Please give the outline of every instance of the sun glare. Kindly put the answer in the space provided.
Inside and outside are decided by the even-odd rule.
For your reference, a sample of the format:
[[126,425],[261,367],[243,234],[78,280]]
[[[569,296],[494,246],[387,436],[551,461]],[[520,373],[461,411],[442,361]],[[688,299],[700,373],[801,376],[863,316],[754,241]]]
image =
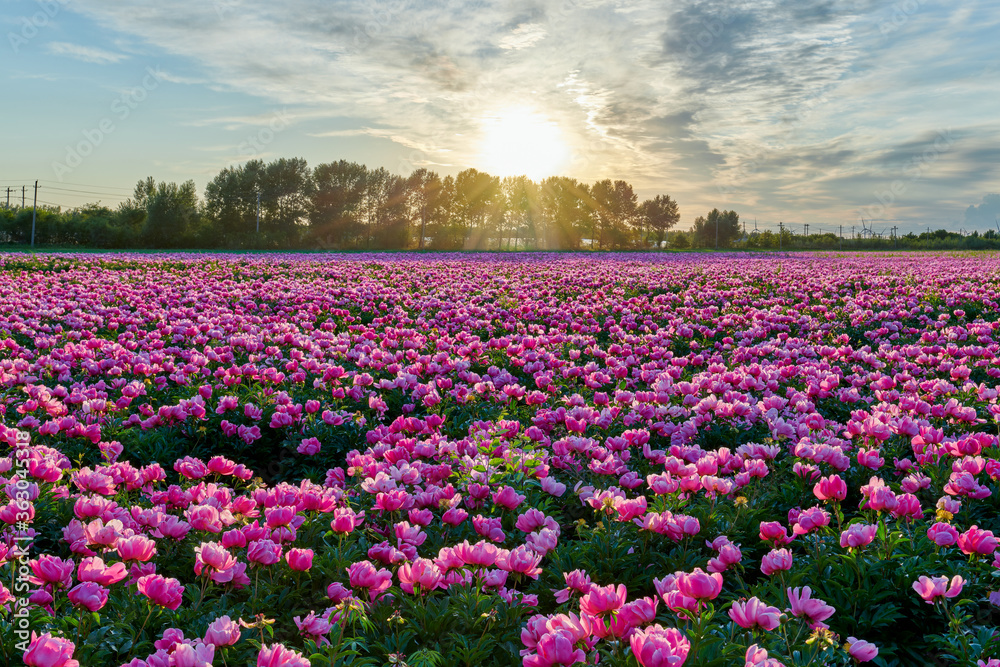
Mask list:
[[483,169],[492,175],[507,176],[525,175],[533,180],[539,180],[559,173],[567,164],[570,152],[558,125],[543,115],[526,108],[511,108],[483,119],[483,140],[481,151]]

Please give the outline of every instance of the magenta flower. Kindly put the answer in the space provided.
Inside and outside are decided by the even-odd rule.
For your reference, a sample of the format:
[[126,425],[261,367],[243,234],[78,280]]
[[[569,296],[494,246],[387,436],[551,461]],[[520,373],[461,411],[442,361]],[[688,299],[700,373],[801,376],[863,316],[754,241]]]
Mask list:
[[833,499],[842,501],[846,498],[847,492],[846,482],[838,475],[834,475],[821,478],[814,486],[813,491],[818,500],[829,500]]
[[821,600],[811,598],[811,588],[807,586],[802,588],[791,588],[785,589],[790,603],[790,610],[794,617],[806,617],[811,627],[816,627],[835,613],[835,608]]
[[364,512],[357,513],[349,507],[344,507],[334,510],[334,517],[331,522],[331,528],[334,532],[342,535],[351,533],[362,524],[365,518]]
[[513,510],[525,500],[526,496],[519,494],[510,486],[505,486],[493,493],[493,502],[497,505],[507,509]]
[[696,567],[691,573],[677,573],[677,586],[680,593],[685,596],[699,601],[715,599],[720,594],[724,578],[718,573],[707,573]]
[[354,563],[347,568],[350,585],[356,589],[367,589],[371,600],[375,600],[380,594],[392,585],[392,573],[386,569],[378,569],[368,560]]
[[566,666],[586,662],[586,655],[582,649],[576,648],[571,633],[561,629],[543,634],[538,640],[535,649],[538,653],[525,656],[523,660],[524,667],[545,667]]
[[840,534],[840,546],[844,548],[856,549],[866,546],[872,542],[877,534],[878,528],[876,525],[862,524],[853,524]]
[[737,601],[733,603],[728,613],[731,619],[740,626],[746,629],[758,627],[768,631],[774,630],[780,623],[781,612],[777,608],[766,605],[755,596],[743,602]]
[[580,610],[593,617],[598,617],[615,612],[624,605],[627,593],[626,587],[622,584],[616,585],[612,584],[604,587],[594,585],[580,600]]
[[488,518],[478,514],[472,521],[474,530],[481,536],[491,541],[499,543],[505,541],[505,535],[502,529],[502,522],[500,518]]
[[268,566],[277,563],[280,559],[283,551],[281,545],[268,539],[262,539],[253,541],[248,543],[247,552],[247,560],[258,565]]
[[301,654],[280,644],[274,644],[270,646],[263,645],[258,654],[256,665],[258,667],[310,667],[310,661]]
[[778,522],[773,521],[771,522],[761,522],[759,530],[759,536],[762,541],[773,543],[776,547],[785,545],[791,542],[794,538],[788,534],[787,529]]
[[444,577],[433,561],[423,558],[418,558],[411,563],[405,563],[399,568],[397,575],[400,581],[400,588],[405,592],[413,594],[417,586],[422,594],[432,591],[438,587]]
[[314,554],[313,550],[300,548],[291,548],[285,555],[285,559],[289,566],[294,571],[306,571],[311,568]]
[[107,604],[109,591],[108,589],[94,582],[82,582],[71,589],[68,593],[68,598],[75,606],[82,607],[92,612],[102,609]]
[[848,637],[848,642],[849,646],[848,653],[859,662],[867,662],[873,660],[878,654],[878,648],[872,643],[852,637]]
[[156,546],[153,540],[143,535],[133,535],[135,536],[120,539],[117,545],[117,550],[123,561],[128,562],[132,561],[147,562],[155,556],[156,552]]
[[49,584],[59,588],[68,588],[71,583],[75,563],[71,560],[64,560],[58,557],[47,554],[41,554],[38,558],[29,562],[32,573],[27,580],[35,585]]
[[208,570],[207,574],[212,574],[228,570],[236,565],[236,558],[224,548],[221,544],[214,542],[202,542],[201,545],[195,548],[195,552],[196,556],[194,570],[196,575],[201,575],[203,571]]
[[774,573],[780,571],[787,571],[792,567],[793,561],[793,554],[787,549],[774,549],[763,557],[760,569],[765,575],[770,576]]
[[119,582],[128,576],[128,572],[124,563],[116,563],[110,567],[106,566],[101,558],[97,557],[91,557],[82,559],[77,570],[77,578],[82,582],[94,582],[102,586],[107,587]]
[[959,534],[957,530],[949,524],[939,522],[932,525],[927,531],[927,537],[938,546],[948,546],[956,544],[959,538]]
[[180,585],[178,580],[156,574],[142,576],[137,582],[138,591],[149,599],[152,603],[175,611],[180,605],[185,587]]
[[983,555],[992,555],[997,548],[998,543],[992,531],[979,529],[977,525],[973,525],[965,532],[960,535],[957,540],[957,544],[962,552],[968,555],[976,554]]
[[214,658],[215,646],[210,644],[198,643],[194,645],[187,643],[178,643],[170,654],[170,663],[172,667],[212,667],[212,663]]
[[79,662],[72,657],[76,645],[70,640],[53,636],[48,632],[40,636],[33,632],[27,649],[24,653],[22,659],[25,665],[32,667],[79,667]]
[[232,620],[227,614],[219,617],[209,624],[203,640],[205,644],[210,644],[217,647],[221,647],[234,645],[240,638],[241,634],[240,628],[237,622]]
[[933,604],[941,597],[953,598],[960,594],[963,588],[965,581],[960,575],[956,575],[949,581],[945,576],[929,578],[925,576],[920,576],[917,581],[912,584],[913,589],[923,598],[926,603]]
[[810,533],[823,527],[828,525],[830,521],[830,514],[821,508],[817,507],[813,507],[802,511],[798,516],[793,528],[794,535],[802,535]]
[[664,628],[659,625],[653,625],[637,631],[630,637],[630,644],[633,654],[641,667],[677,667],[684,664],[690,650],[690,643],[680,630],[673,628]]
[[309,456],[313,456],[321,452],[321,444],[318,438],[312,437],[302,440],[297,447],[297,453]]

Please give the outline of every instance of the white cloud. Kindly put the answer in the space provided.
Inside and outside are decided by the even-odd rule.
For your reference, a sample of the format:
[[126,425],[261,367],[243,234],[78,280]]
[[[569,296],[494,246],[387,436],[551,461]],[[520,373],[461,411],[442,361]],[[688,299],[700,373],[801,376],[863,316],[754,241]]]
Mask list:
[[[879,31],[891,14],[875,0],[767,0],[739,3],[716,0],[635,0],[624,5],[612,0],[441,0],[303,0],[284,6],[260,0],[179,0],[165,5],[122,0],[75,0],[71,7],[118,33],[194,62],[209,88],[255,95],[288,109],[294,118],[351,118],[356,128],[311,136],[367,136],[390,140],[406,149],[402,168],[443,164],[474,165],[481,118],[508,106],[534,108],[557,122],[577,154],[568,172],[586,181],[607,177],[627,178],[645,192],[667,192],[681,200],[687,218],[723,202],[775,221],[788,214],[816,219],[843,219],[871,201],[873,189],[898,170],[900,147],[916,146],[921,136],[947,126],[975,128],[980,141],[996,145],[1000,132],[988,103],[1000,81],[992,32],[996,22],[981,5],[960,12],[948,3],[926,0],[892,32]],[[910,188],[894,215],[943,215],[933,183],[955,183],[970,204],[983,196],[982,181],[999,176],[995,161],[958,145],[947,168],[927,175],[927,182]],[[91,62],[114,62],[126,56],[90,49]],[[256,119],[230,119],[228,126],[254,123]]]
[[544,39],[547,33],[546,29],[542,25],[531,23],[518,25],[509,35],[502,37],[499,43],[500,48],[516,50],[529,47]]
[[99,48],[86,46],[65,42],[51,42],[46,46],[49,52],[56,55],[61,55],[86,62],[103,65],[106,64],[113,64],[129,59],[129,55],[107,51]]

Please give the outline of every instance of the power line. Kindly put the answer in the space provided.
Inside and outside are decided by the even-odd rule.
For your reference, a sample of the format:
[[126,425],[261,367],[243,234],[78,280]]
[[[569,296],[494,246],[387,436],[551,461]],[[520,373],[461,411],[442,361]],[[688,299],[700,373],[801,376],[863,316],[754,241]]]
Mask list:
[[134,188],[124,188],[116,186],[107,186],[87,184],[76,183],[61,181],[52,181],[45,179],[38,179],[43,183],[57,183],[61,185],[71,185],[73,186],[97,189],[116,190],[122,190],[128,192],[133,192]]
[[124,199],[130,198],[130,195],[125,195],[114,193],[90,191],[55,187],[56,186],[44,186],[49,190],[54,190],[63,192],[78,193],[93,195],[113,197]]

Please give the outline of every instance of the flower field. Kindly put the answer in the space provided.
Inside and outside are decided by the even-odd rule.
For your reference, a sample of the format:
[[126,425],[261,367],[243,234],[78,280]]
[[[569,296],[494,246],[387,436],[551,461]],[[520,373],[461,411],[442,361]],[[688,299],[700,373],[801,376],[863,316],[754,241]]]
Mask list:
[[1000,502],[998,448],[1000,407],[1000,258],[991,255],[727,256],[424,255],[14,255],[0,255],[0,479],[7,494],[0,506],[0,665],[145,667],[395,665],[644,665],[1000,665]]

